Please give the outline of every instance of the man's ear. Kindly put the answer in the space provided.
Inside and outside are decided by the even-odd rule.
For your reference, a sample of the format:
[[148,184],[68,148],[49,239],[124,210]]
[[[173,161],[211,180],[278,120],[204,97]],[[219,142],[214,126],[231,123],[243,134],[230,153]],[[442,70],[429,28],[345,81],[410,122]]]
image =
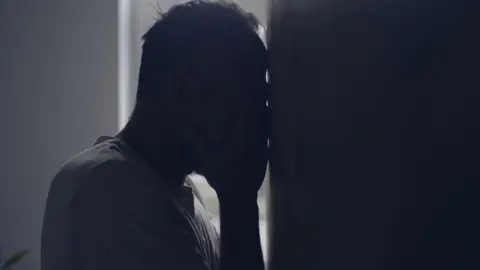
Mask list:
[[177,72],[172,72],[168,78],[165,91],[164,92],[165,96],[164,97],[167,102],[172,103],[177,103],[179,99],[182,92],[182,88],[184,88],[183,83],[183,76],[184,78],[183,72],[179,71],[175,71]]
[[185,105],[189,104],[192,100],[191,99],[195,96],[194,94],[201,87],[200,81],[196,77],[194,72],[190,69],[183,69],[178,71],[172,76],[171,85],[171,89],[172,93],[175,97],[176,101],[181,103]]
[[191,73],[184,69],[185,70],[180,70],[174,73],[170,77],[169,82],[166,88],[164,99],[164,104],[170,111],[172,113],[179,117],[186,117],[192,108],[192,98],[191,94],[193,87],[194,79],[191,75]]

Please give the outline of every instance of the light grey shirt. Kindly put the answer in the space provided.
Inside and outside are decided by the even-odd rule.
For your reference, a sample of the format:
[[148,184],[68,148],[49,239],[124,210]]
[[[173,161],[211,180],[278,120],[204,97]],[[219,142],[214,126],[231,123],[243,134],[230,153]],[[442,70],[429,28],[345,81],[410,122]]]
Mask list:
[[96,145],[72,158],[64,165],[55,177],[50,187],[44,219],[42,233],[41,270],[213,270],[218,267],[219,257],[219,236],[203,206],[193,183],[189,180],[182,186],[174,186],[161,177],[130,148],[118,139],[104,137],[99,140]]

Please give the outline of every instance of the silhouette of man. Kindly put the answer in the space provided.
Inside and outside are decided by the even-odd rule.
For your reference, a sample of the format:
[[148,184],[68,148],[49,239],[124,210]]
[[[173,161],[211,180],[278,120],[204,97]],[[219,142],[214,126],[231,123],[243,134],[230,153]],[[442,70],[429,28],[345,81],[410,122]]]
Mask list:
[[[135,108],[125,128],[114,137],[101,137],[94,146],[77,155],[64,164],[51,184],[44,219],[42,235],[42,270],[151,270],[264,269],[259,237],[257,195],[265,174],[267,157],[266,50],[257,32],[258,24],[252,15],[246,13],[236,5],[220,2],[192,1],[172,8],[157,21],[144,36],[144,41]],[[185,180],[187,175],[193,171],[204,175],[217,194],[220,204],[221,238],[216,232],[191,181]]]

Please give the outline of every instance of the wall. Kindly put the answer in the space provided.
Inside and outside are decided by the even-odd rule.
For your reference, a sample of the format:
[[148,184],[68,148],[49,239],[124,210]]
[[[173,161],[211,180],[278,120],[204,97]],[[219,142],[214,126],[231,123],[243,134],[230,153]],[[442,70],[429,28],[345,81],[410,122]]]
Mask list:
[[91,0],[77,1],[55,0],[34,1],[18,0],[1,0],[0,5],[0,105],[0,244],[6,255],[24,248],[32,249],[32,253],[14,269],[39,270],[39,244],[44,205],[51,178],[62,163],[71,155],[90,145],[98,135],[115,133],[117,125],[117,2]]
[[273,0],[272,19],[269,26],[272,67],[272,137],[273,159],[271,163],[270,270],[365,269],[373,270],[480,269],[478,257],[480,190],[478,165],[480,161],[480,99],[478,74],[479,48],[477,36],[479,19],[477,3],[466,0],[429,1],[385,0],[345,1]]

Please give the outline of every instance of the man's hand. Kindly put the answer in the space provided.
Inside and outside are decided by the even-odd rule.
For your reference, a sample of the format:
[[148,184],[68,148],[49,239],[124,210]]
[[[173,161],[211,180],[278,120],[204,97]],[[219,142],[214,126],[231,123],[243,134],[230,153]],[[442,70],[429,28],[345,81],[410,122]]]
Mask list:
[[240,196],[246,198],[252,198],[256,199],[258,191],[262,184],[264,179],[268,158],[268,113],[266,103],[266,94],[259,91],[248,96],[244,96],[242,101],[237,104],[238,108],[234,113],[227,136],[226,142],[215,155],[215,160],[209,160],[204,175],[208,182],[217,193],[221,204],[224,199],[234,198]]
[[264,265],[259,232],[259,216],[257,202],[258,191],[264,179],[268,157],[268,119],[265,93],[257,92],[249,96],[245,96],[237,105],[233,119],[231,120],[225,143],[216,153],[214,163],[209,165],[204,173],[207,180],[217,193],[220,206],[221,255],[220,262],[220,270],[264,270]]

